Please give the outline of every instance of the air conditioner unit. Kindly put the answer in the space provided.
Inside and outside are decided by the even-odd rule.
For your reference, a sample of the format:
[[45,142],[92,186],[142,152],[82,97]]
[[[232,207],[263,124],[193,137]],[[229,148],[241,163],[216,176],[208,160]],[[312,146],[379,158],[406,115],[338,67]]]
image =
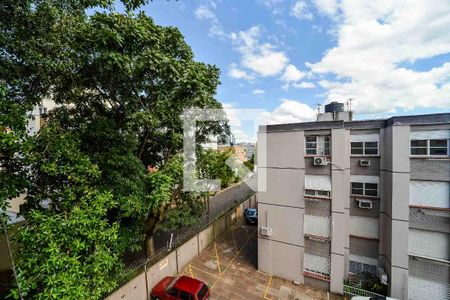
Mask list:
[[326,158],[322,157],[314,157],[313,160],[313,164],[316,166],[323,166],[328,164],[328,162]]
[[379,279],[382,284],[387,285],[388,283],[388,277],[384,269],[385,268],[379,267],[377,269],[377,275]]
[[372,201],[363,199],[356,199],[357,203],[358,201],[358,206],[359,208],[368,209],[372,209],[373,205]]
[[261,231],[260,229],[261,235],[269,237],[272,236],[272,228],[268,227],[261,227]]
[[360,165],[360,166],[365,167],[369,167],[370,165],[370,160],[361,160],[359,161]]

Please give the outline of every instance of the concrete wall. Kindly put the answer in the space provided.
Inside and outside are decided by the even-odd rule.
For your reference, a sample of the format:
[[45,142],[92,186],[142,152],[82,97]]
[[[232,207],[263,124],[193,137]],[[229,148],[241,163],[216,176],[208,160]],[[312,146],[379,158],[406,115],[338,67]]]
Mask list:
[[[364,157],[351,157],[350,162],[351,174],[354,175],[364,175],[379,176],[380,170],[380,158],[378,157],[366,157],[362,156]],[[360,160],[363,160],[369,160],[370,162],[370,166],[366,167],[364,167],[360,166]]]
[[[287,132],[267,133],[266,138],[267,151],[266,154],[266,160],[265,165],[263,160],[261,160],[261,154],[258,155],[258,168],[274,167],[279,168],[304,168],[304,158],[302,152],[298,149],[304,149],[304,139],[303,132],[299,131],[295,131],[293,132]],[[258,151],[261,151],[260,146]]]
[[303,247],[258,237],[258,269],[264,272],[290,280],[302,283],[304,282],[303,273]]
[[382,152],[381,165],[382,169],[380,179],[382,201],[380,219],[383,223],[380,227],[380,236],[382,240],[380,243],[380,253],[385,256],[379,261],[383,263],[390,278],[389,293],[393,298],[404,299],[407,286],[408,268],[408,244],[409,210],[410,150],[410,126],[393,126],[382,129],[380,136],[382,146]]
[[227,227],[226,220],[226,216],[222,216],[216,220],[213,225],[214,235],[215,238],[219,236],[226,231]]
[[263,203],[291,207],[304,208],[304,200],[303,196],[304,184],[304,170],[300,169],[282,169],[269,168],[265,169],[258,169],[261,171],[261,175],[267,175],[267,187],[266,192],[258,192],[258,203]]
[[[303,209],[291,207],[287,208],[282,206],[258,203],[258,225],[272,228],[273,231],[272,236],[267,238],[268,239],[298,246],[304,246],[303,229],[303,221],[304,211]],[[258,237],[265,238],[260,235],[258,231]],[[286,265],[287,268],[290,265]],[[289,228],[289,230],[285,229]]]
[[196,256],[201,252],[199,252],[198,243],[198,235],[196,235],[196,236],[192,238],[179,247],[176,251],[177,259],[177,271],[178,273]]
[[201,252],[209,246],[215,239],[214,235],[214,231],[213,226],[208,226],[208,227],[201,231],[198,235],[198,244],[199,252]]
[[[242,211],[243,207],[255,206],[250,204],[255,202],[256,198],[253,196],[205,228],[193,237],[171,252],[165,257],[153,265],[148,267],[147,272],[147,277],[144,271],[104,299],[113,300],[121,300],[125,299],[134,300],[147,300],[146,293],[146,277],[149,291],[162,279],[167,276],[174,276],[178,273],[194,258],[204,250],[207,246],[213,242],[220,232],[224,232],[233,224],[237,221],[237,216],[243,216],[239,211]],[[232,222],[232,215],[236,216]],[[229,217],[230,222],[226,221]]]
[[339,294],[343,294],[343,285],[345,270],[345,258],[346,250],[349,246],[349,230],[348,226],[349,222],[348,213],[346,213],[346,208],[349,208],[350,188],[350,131],[343,129],[332,129],[331,134],[331,139],[332,147],[331,151],[332,157],[332,212],[332,229],[331,252],[331,263],[330,286],[330,291]]
[[313,161],[314,158],[312,157],[305,157],[305,173],[311,175],[323,175],[330,176],[331,174],[331,168],[329,165],[325,166],[314,166]]
[[326,290],[330,290],[330,283],[325,281],[310,277],[305,277],[304,282],[305,285],[308,285],[319,289]]
[[369,199],[372,203],[372,209],[369,209],[359,208],[356,199],[360,199],[357,197],[352,197],[350,200],[350,215],[356,216],[369,217],[377,218],[379,217],[380,209],[380,200],[378,199]]
[[291,132],[284,132],[268,133],[266,137],[267,145],[267,164],[258,157],[258,168],[259,176],[266,176],[267,187],[265,192],[258,192],[258,229],[265,226],[272,228],[273,232],[271,237],[262,236],[258,230],[258,269],[267,273],[298,282],[303,283],[303,246],[304,242],[303,233],[304,198],[303,194],[304,188],[305,161],[304,156],[304,131],[293,131]]

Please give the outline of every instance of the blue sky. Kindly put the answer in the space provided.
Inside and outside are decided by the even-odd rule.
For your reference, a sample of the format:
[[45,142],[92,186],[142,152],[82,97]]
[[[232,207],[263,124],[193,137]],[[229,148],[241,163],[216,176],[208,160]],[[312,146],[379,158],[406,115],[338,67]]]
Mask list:
[[315,119],[316,105],[334,101],[345,101],[350,98],[359,118],[375,118],[397,115],[442,112],[448,111],[450,104],[450,17],[450,6],[448,0],[435,0],[431,6],[428,0],[401,0],[397,1],[381,0],[366,1],[356,0],[245,0],[204,0],[176,1],[154,0],[142,9],[160,25],[178,27],[193,50],[196,60],[216,65],[221,69],[221,84],[218,89],[217,97],[226,107],[266,109],[269,123],[282,123],[308,121]]

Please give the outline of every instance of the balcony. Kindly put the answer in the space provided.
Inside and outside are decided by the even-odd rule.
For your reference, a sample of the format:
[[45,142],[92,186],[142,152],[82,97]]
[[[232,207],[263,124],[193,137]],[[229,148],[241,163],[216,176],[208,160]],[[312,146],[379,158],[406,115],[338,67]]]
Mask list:
[[331,218],[326,216],[311,215],[305,214],[304,217],[304,236],[313,239],[327,241],[331,239]]
[[304,275],[315,278],[323,280],[329,281],[330,277],[330,257],[320,256],[304,252],[304,259],[303,264],[304,266],[303,271]]

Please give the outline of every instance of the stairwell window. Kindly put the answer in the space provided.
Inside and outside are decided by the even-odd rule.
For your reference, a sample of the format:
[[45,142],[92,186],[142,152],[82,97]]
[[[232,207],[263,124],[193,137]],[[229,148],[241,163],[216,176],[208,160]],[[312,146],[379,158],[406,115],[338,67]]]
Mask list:
[[306,136],[305,139],[305,151],[306,155],[330,155],[330,137],[328,136]]
[[411,155],[437,156],[448,156],[448,139],[432,139],[430,140],[411,140]]
[[372,196],[377,197],[378,195],[378,184],[374,183],[373,183],[351,182],[351,194],[353,195]]
[[351,142],[351,154],[354,155],[378,155],[378,142]]

